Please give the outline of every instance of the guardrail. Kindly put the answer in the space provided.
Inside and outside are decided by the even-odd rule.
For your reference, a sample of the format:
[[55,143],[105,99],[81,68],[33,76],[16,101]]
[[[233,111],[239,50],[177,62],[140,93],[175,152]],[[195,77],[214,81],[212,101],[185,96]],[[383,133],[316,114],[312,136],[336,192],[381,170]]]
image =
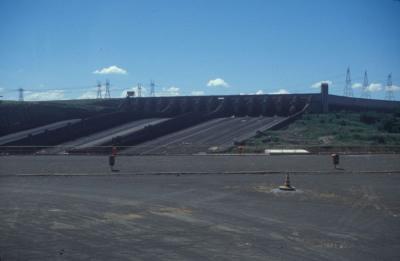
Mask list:
[[[130,146],[118,146],[117,149],[119,155],[182,155],[227,153],[228,154],[265,154],[268,149],[288,151],[294,151],[293,153],[287,152],[283,154],[296,154],[295,150],[305,150],[312,154],[329,154],[333,153],[350,154],[377,154],[400,153],[400,146],[385,146],[363,145],[339,146],[307,146],[295,145],[269,146],[265,145],[259,146],[253,146],[236,144],[229,148],[225,146],[220,146],[213,144],[180,144],[182,145],[154,146],[146,146],[142,145]],[[78,150],[74,147],[68,146],[0,146],[0,156],[11,155],[99,155],[108,155],[112,153],[113,146],[99,146]],[[137,151],[151,151],[151,153],[142,153],[138,152],[130,153],[124,151],[134,148]],[[63,152],[53,153],[49,152],[56,148]]]

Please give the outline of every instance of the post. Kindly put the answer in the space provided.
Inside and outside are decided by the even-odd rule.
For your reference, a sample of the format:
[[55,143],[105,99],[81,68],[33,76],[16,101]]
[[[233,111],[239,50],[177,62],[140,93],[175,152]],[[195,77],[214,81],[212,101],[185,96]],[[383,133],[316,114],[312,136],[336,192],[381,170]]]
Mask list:
[[332,162],[334,166],[335,170],[336,169],[338,164],[339,164],[339,155],[337,154],[333,154],[331,155],[332,159]]
[[115,156],[114,155],[110,155],[109,158],[109,162],[110,170],[113,171],[114,171],[115,160]]

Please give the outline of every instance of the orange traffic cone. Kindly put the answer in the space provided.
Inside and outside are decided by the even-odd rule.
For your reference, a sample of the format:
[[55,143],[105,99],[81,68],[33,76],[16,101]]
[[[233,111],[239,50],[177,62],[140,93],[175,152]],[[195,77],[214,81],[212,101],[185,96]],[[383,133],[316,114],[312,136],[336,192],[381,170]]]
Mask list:
[[279,186],[280,191],[281,190],[288,191],[294,191],[295,189],[295,187],[292,187],[290,183],[290,179],[289,174],[287,174],[285,180],[284,184],[283,186]]

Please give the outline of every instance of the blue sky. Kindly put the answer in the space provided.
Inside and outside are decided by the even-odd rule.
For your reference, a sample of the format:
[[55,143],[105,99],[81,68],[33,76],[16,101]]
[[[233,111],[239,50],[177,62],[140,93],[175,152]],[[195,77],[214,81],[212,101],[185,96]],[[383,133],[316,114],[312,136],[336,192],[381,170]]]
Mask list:
[[[394,85],[400,85],[400,2],[392,0],[270,0],[157,0],[71,1],[59,0],[1,0],[0,5],[0,94],[5,99],[17,99],[17,88],[26,88],[25,97],[32,100],[94,97],[96,81],[109,79],[112,85],[111,96],[120,97],[124,90],[131,89],[138,83],[144,84],[144,95],[148,94],[150,79],[155,80],[157,95],[224,94],[290,92],[315,92],[319,90],[310,86],[322,80],[332,81],[331,92],[339,95],[343,93],[346,68],[350,66],[354,87],[363,80],[364,69],[368,72],[373,98],[383,98],[387,75],[392,72]],[[354,88],[354,94],[359,97],[360,88]],[[399,99],[400,92],[395,92]]]

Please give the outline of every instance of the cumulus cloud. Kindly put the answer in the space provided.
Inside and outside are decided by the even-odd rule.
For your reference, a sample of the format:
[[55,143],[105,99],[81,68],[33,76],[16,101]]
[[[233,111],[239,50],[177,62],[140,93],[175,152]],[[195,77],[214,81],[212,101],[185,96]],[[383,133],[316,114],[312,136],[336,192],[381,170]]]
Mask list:
[[171,86],[167,88],[163,88],[158,92],[156,92],[156,95],[159,96],[179,96],[180,94],[180,88],[173,86]]
[[85,92],[78,97],[78,99],[92,99],[97,98],[97,90],[93,89],[94,90],[90,90]]
[[54,100],[58,100],[65,99],[64,94],[64,90],[48,90],[50,91],[37,92],[29,91],[31,92],[26,92],[25,99],[25,100],[30,101],[37,101]]
[[119,67],[115,65],[113,65],[111,66],[96,70],[92,73],[96,74],[127,74],[127,72],[126,70]]
[[259,90],[254,94],[259,95],[265,94],[264,93],[264,91],[263,90]]
[[371,83],[366,89],[367,91],[372,92],[377,92],[382,90],[383,88],[382,89],[382,84],[378,83]]
[[290,92],[288,90],[284,89],[279,89],[279,90],[272,92],[268,93],[271,94],[290,94]]
[[191,95],[196,96],[200,96],[205,94],[204,91],[193,91],[192,90]]
[[207,86],[210,87],[229,87],[229,84],[224,80],[220,78],[215,78],[217,79],[210,80],[208,81]]
[[352,86],[353,89],[357,89],[362,88],[363,84],[359,83],[354,83]]
[[165,89],[163,87],[163,91],[168,95],[166,96],[179,96],[180,94],[180,88],[173,86],[170,87]]
[[400,86],[392,85],[393,86],[388,87],[390,86],[386,86],[385,89],[386,90],[390,91],[390,90],[395,92],[400,91]]
[[322,80],[324,81],[320,81],[315,83],[310,86],[313,88],[320,88],[321,84],[326,83],[330,86],[334,83],[333,82],[329,80]]

